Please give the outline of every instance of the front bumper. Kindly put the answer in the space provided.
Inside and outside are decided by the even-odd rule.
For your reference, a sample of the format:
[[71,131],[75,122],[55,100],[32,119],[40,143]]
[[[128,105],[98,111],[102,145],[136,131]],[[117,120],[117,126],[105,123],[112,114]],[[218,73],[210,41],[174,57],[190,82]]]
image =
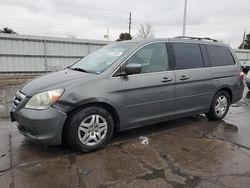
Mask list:
[[15,120],[17,121],[18,127],[19,132],[25,136],[29,139],[40,142],[41,143],[51,145],[57,145],[61,144],[61,141],[63,126],[67,116],[66,114],[52,107],[48,107],[50,108],[43,110],[39,110],[27,109],[23,108],[19,110],[11,112],[14,119]]

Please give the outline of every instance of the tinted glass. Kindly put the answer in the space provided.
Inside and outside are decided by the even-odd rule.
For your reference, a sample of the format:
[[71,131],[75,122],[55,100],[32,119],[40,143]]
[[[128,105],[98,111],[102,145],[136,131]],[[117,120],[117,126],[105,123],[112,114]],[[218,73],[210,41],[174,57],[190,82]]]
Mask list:
[[210,62],[212,66],[222,66],[231,65],[235,64],[234,60],[232,56],[232,55],[228,49],[229,48],[223,47],[225,46],[220,46],[206,45],[206,47],[208,54]]
[[200,45],[203,59],[204,65],[204,67],[210,67],[210,65],[207,53],[206,49],[204,45]]
[[154,43],[143,47],[141,49],[131,56],[127,62],[129,64],[141,64],[142,66],[142,73],[158,72],[163,71],[169,70],[168,57],[167,51],[165,43]]
[[174,43],[173,45],[173,49],[175,54],[176,62],[176,69],[186,69],[199,68],[203,67],[203,62],[200,47],[198,44],[179,43],[178,43]]

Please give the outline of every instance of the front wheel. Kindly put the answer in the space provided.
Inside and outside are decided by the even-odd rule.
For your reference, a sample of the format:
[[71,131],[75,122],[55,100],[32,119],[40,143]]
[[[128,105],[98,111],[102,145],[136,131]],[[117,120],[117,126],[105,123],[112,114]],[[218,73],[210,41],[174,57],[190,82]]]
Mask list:
[[215,95],[213,99],[208,113],[206,113],[206,115],[209,119],[214,120],[218,120],[223,119],[226,115],[229,109],[230,103],[230,98],[229,94],[225,91],[220,91]]
[[110,113],[105,109],[97,106],[88,107],[78,111],[70,116],[67,127],[67,141],[70,146],[74,149],[80,151],[87,152],[94,151],[102,147],[107,144],[110,140],[112,136],[114,129],[114,122],[112,117]]

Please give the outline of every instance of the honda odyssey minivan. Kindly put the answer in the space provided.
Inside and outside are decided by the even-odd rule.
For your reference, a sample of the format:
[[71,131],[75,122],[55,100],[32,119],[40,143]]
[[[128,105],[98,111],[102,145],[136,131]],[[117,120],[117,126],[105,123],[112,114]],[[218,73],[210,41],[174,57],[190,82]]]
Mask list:
[[137,41],[115,42],[104,47],[92,53],[66,69],[37,78],[23,85],[17,92],[10,112],[12,121],[17,121],[18,131],[30,139],[46,144],[57,145],[65,141],[74,149],[86,152],[96,150],[107,144],[115,130],[120,131],[146,125],[203,113],[211,120],[220,120],[227,114],[230,105],[240,100],[243,94],[244,84],[240,65],[233,51],[228,45],[209,38],[180,37],[168,39],[154,39]]

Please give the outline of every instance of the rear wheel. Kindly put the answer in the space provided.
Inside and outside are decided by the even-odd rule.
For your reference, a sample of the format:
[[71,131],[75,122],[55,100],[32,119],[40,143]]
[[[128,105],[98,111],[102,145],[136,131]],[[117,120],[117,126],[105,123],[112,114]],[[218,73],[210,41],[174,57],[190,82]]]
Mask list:
[[208,113],[206,113],[206,115],[209,119],[214,120],[218,120],[223,119],[226,115],[229,109],[230,103],[230,98],[229,94],[225,91],[219,91],[214,97],[213,99]]
[[112,117],[110,113],[105,109],[97,106],[88,107],[78,111],[70,116],[67,127],[67,141],[70,146],[74,149],[85,152],[94,151],[106,145],[110,140],[112,136],[114,129],[114,122]]

